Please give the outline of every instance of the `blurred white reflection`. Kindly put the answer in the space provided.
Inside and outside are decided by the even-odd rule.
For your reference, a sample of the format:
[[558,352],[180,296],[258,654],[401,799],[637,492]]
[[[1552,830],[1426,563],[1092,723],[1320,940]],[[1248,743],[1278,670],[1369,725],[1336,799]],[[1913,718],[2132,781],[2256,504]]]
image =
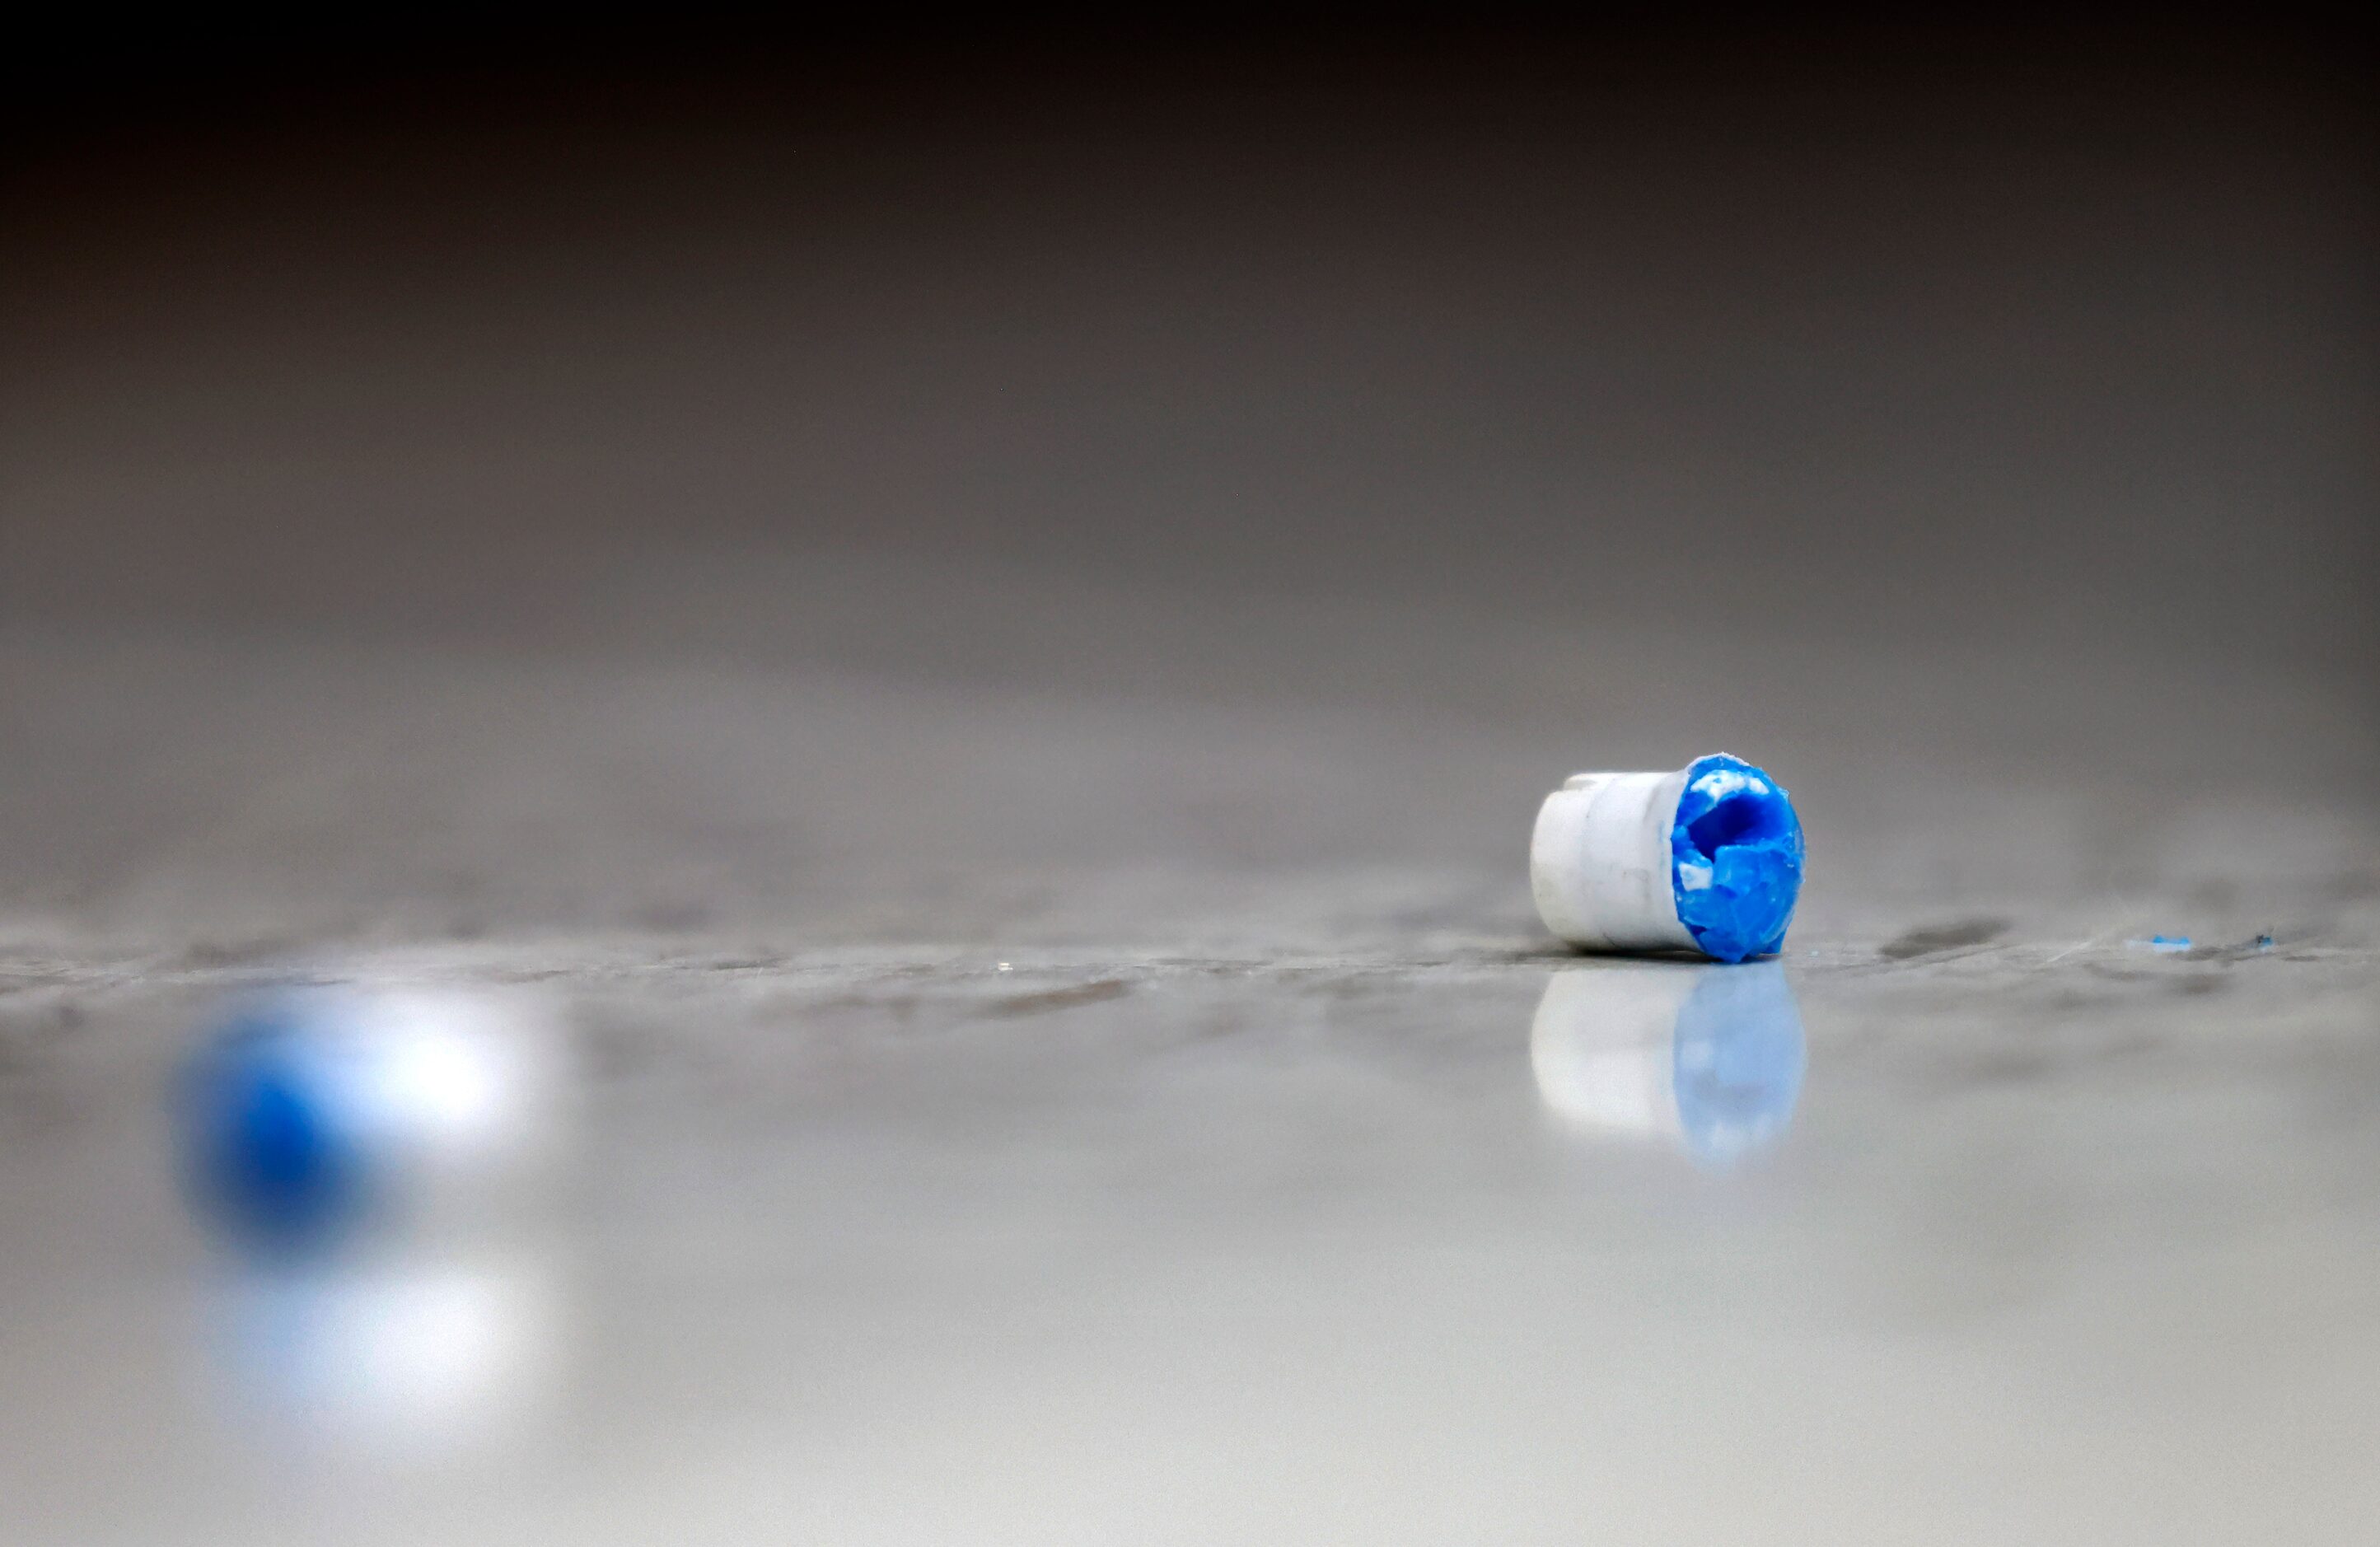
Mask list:
[[1791,1125],[1807,1062],[1799,1009],[1779,961],[1741,965],[1697,967],[1664,962],[1599,964],[1557,973],[1548,982],[1533,1023],[1530,1058],[1540,1096],[1549,1109],[1581,1130],[1619,1140],[1675,1145],[1706,1161],[1724,1164],[1776,1140]]
[[412,987],[298,986],[240,999],[209,1028],[176,1091],[176,1116],[188,1194],[224,1260],[209,1299],[210,1357],[235,1398],[238,1418],[273,1445],[354,1450],[375,1458],[412,1459],[478,1449],[545,1408],[554,1387],[562,1342],[562,1284],[534,1207],[557,1178],[572,1130],[565,1046],[557,1020],[532,997]]
[[565,1311],[560,1276],[550,1255],[520,1247],[504,1255],[405,1249],[364,1259],[252,1257],[232,1263],[212,1303],[211,1358],[235,1399],[237,1418],[278,1448],[346,1450],[377,1460],[432,1460],[480,1450],[518,1434],[551,1408],[559,1382]]

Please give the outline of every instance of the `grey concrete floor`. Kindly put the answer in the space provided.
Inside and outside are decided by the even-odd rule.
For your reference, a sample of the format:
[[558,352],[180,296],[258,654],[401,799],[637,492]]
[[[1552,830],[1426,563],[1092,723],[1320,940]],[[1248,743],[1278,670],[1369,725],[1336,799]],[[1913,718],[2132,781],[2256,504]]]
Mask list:
[[[30,632],[6,635],[0,933],[0,1526],[7,1541],[2362,1541],[2380,1500],[2362,1452],[2380,1413],[2380,887],[2354,701],[2249,674],[2175,685],[2103,656],[2053,672],[1967,657],[1949,703],[1936,664],[1774,649],[1738,677],[1669,645],[1347,611],[1282,661],[1384,660],[1414,691],[1166,674],[1113,656],[1026,687],[880,661],[758,659],[696,647],[565,651]],[[293,971],[543,991],[567,1009],[583,1133],[559,1194],[515,1232],[377,1263],[352,1281],[283,1280],[212,1243],[180,1204],[162,1106],[169,1074],[225,997]],[[1562,954],[1529,916],[1524,855],[1533,801],[1578,764],[1682,760],[1720,744],[1767,762],[1797,792],[1813,842],[1807,904],[1777,967],[1615,966]],[[1681,1094],[1748,1020],[1767,1039],[1753,1118],[1714,1148]],[[1240,647],[1257,659],[1313,614],[1254,607]],[[2128,945],[2150,932],[2193,936],[2180,955]]]

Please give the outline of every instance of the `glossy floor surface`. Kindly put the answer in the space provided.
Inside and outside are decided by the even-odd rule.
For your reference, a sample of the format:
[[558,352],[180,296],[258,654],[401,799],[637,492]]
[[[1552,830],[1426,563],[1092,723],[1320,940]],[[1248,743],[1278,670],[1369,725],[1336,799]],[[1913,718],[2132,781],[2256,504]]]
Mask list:
[[[0,980],[0,1537],[11,1542],[221,1541],[2360,1541],[2380,1505],[2366,1453],[2380,1415],[2380,989],[2370,817],[2340,789],[2277,790],[2224,748],[2168,781],[2153,710],[2045,773],[1853,662],[1828,669],[1925,743],[1793,727],[1747,695],[1704,721],[1625,720],[1680,761],[1722,735],[1792,784],[1811,829],[1812,891],[1782,961],[1738,969],[1567,957],[1530,920],[1523,860],[1531,802],[1583,755],[1575,726],[1486,714],[1432,720],[1083,693],[1033,697],[796,672],[193,645],[173,649],[47,636],[8,642],[10,888]],[[492,1226],[318,1263],[236,1251],[183,1206],[165,1113],[173,1072],[228,997],[292,972],[539,995],[568,1022],[577,1142],[540,1201]],[[2357,778],[2352,722],[2256,696],[2277,744],[2319,734]]]

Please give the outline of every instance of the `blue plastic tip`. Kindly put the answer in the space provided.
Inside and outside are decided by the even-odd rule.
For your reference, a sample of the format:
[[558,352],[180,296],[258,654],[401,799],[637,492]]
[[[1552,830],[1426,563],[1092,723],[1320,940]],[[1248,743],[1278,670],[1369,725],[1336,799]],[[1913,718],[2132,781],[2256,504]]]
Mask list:
[[1760,767],[1721,753],[1700,758],[1689,767],[1671,836],[1673,888],[1679,917],[1703,951],[1719,961],[1735,962],[1775,953],[1781,946],[1798,898],[1803,865],[1803,834],[1787,792]]
[[178,1093],[187,1178],[200,1209],[228,1234],[255,1247],[280,1250],[313,1249],[343,1235],[367,1212],[370,1166],[330,1093],[324,1089],[304,1030],[268,1007],[237,1016],[189,1064]]

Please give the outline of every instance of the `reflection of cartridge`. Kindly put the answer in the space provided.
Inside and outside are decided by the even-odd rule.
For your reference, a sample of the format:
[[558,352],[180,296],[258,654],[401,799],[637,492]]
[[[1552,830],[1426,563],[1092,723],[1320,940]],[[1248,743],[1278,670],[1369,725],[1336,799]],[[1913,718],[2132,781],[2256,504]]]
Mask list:
[[1551,933],[1582,949],[1616,951],[1689,950],[1730,963],[1777,952],[1781,945],[1799,895],[1803,862],[1803,830],[1786,791],[1763,770],[1724,754],[1706,756],[1674,773],[1579,773],[1544,801],[1534,831],[1531,854],[1532,888],[1540,916]]
[[378,1461],[434,1461],[497,1444],[540,1418],[555,1397],[563,1337],[562,1289],[553,1259],[528,1247],[483,1248],[474,1251],[405,1249],[307,1256],[255,1255],[233,1262],[211,1298],[211,1358],[241,1418],[277,1446],[355,1454]]
[[1730,970],[1658,963],[1617,963],[1556,973],[1548,983],[1533,1023],[1530,1058],[1539,1094],[1548,1108],[1583,1130],[1622,1140],[1678,1143],[1703,1159],[1724,1162],[1774,1140],[1790,1125],[1806,1066],[1801,1017],[1780,963],[1767,962]]

